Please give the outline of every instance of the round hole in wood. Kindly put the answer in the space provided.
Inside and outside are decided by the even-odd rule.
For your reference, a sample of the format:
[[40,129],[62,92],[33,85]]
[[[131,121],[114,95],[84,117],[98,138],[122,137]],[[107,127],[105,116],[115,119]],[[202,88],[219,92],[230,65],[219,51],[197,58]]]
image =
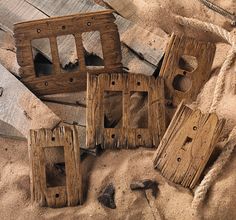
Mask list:
[[142,136],[140,134],[136,136],[139,138],[137,139],[141,139]]
[[55,195],[56,199],[57,198],[60,196],[57,192]]
[[66,27],[64,24],[62,27],[63,31]]
[[55,137],[52,137],[51,140],[54,141],[55,141]]
[[177,157],[177,161],[180,162],[181,160],[180,156],[178,159]]
[[46,85],[44,86],[48,86],[48,82],[46,80],[44,84]]
[[197,130],[197,127],[195,126],[194,125],[193,130]]
[[112,81],[112,85],[115,85],[115,81]]
[[186,91],[190,90],[191,86],[192,86],[192,82],[190,78],[189,77],[178,74],[179,75],[176,75],[173,81],[172,85],[175,90],[182,92],[188,92]]
[[137,82],[137,86],[140,86],[142,84],[139,82]]
[[70,78],[69,81],[72,82],[75,80],[72,78]]
[[114,139],[115,138],[115,134],[113,134],[110,136]]
[[40,33],[41,31],[41,29],[37,29],[37,33]]
[[196,57],[188,55],[182,55],[179,60],[179,65],[180,69],[190,72],[192,72],[197,69],[198,66],[198,62]]
[[87,22],[87,26],[91,26],[91,22]]

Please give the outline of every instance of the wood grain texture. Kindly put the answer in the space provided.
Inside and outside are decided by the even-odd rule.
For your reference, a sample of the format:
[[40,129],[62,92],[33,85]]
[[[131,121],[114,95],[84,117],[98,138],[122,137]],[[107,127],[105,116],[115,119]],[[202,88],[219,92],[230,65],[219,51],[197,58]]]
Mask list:
[[[78,130],[76,126],[71,126],[69,127],[59,127],[53,130],[54,131],[48,129],[32,130],[30,131],[29,150],[30,165],[31,175],[31,201],[39,203],[42,206],[57,207],[55,208],[66,206],[74,206],[80,204],[82,204],[83,200],[82,187],[82,179],[80,165],[80,151],[78,137]],[[48,187],[46,180],[46,153],[45,148],[53,148],[55,147],[63,147],[64,151],[66,180],[66,184],[63,186]]]
[[[101,144],[103,148],[135,148],[140,146],[147,147],[153,147],[158,145],[165,131],[165,120],[163,79],[159,78],[155,79],[154,77],[140,74],[134,74],[131,73],[127,74],[101,74],[97,76],[88,73],[87,97],[86,128],[86,146],[93,149],[96,145]],[[118,91],[122,92],[122,112],[122,124],[121,128],[104,128],[104,91]],[[130,126],[131,122],[130,120],[131,116],[130,105],[130,96],[131,92],[148,92],[148,128],[134,128]]]
[[0,97],[0,120],[4,121],[4,122],[9,124],[15,128],[20,132],[26,137],[28,137],[30,129],[39,129],[43,127],[48,128],[53,128],[62,120],[56,115],[44,104],[35,96],[18,80],[0,64],[0,86],[2,89],[2,94]]
[[199,179],[200,176],[213,151],[226,120],[220,119],[220,121],[215,113],[209,114],[202,114],[200,110],[192,110],[181,103],[178,108],[158,147],[154,157],[154,167],[160,171],[164,177],[175,183],[180,184],[185,187],[194,188]]
[[177,36],[172,34],[171,38],[167,46],[163,62],[160,73],[160,77],[164,78],[165,84],[165,96],[167,103],[167,124],[170,121],[177,107],[183,99],[184,99],[187,104],[195,100],[201,89],[210,77],[212,64],[213,62],[216,47],[215,44],[208,42],[201,42],[194,39],[189,38],[182,36]]
[[[38,95],[42,95],[66,92],[81,91],[86,89],[86,73],[118,72],[122,70],[121,57],[121,50],[119,34],[117,27],[114,23],[115,18],[112,14],[112,10],[81,14],[51,18],[19,23],[14,26],[14,36],[16,40],[17,54],[17,60],[21,68],[21,79],[28,88]],[[79,62],[79,69],[70,73],[63,73],[60,67],[56,37],[71,34],[75,36],[75,40]],[[46,76],[37,76],[34,70],[34,65],[31,41],[34,39],[39,39],[42,38],[49,38],[50,40],[51,51],[53,67],[53,73]],[[81,35],[85,32],[91,32],[94,31],[99,31],[101,38],[101,42],[104,62],[104,66],[102,66],[97,69],[90,69],[86,68],[84,57],[85,56],[83,48],[83,44]]]

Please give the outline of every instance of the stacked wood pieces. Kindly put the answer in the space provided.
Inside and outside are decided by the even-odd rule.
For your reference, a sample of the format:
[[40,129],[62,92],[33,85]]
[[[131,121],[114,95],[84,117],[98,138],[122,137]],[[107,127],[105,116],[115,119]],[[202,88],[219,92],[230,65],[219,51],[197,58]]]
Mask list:
[[[82,183],[82,175],[80,167],[80,151],[78,137],[78,129],[76,126],[64,127],[65,126],[54,129],[53,131],[49,129],[31,130],[30,132],[29,147],[29,152],[31,171],[31,199],[43,206],[55,207],[72,206],[82,204],[83,200]],[[61,166],[61,175],[51,170],[57,166]],[[57,157],[54,159],[52,152],[54,149],[62,157]]]
[[154,166],[161,172],[163,176],[172,181],[185,187],[193,188],[198,181],[201,174],[213,151],[224,125],[225,120],[219,119],[215,113],[209,114],[202,114],[200,110],[193,110],[181,103],[178,108],[167,130],[158,147],[154,157]]
[[161,69],[160,74],[161,77],[164,78],[165,86],[166,109],[167,123],[168,124],[173,116],[177,107],[183,99],[184,99],[187,104],[195,100],[201,89],[210,77],[213,60],[215,53],[216,47],[214,43],[206,42],[201,42],[194,39],[175,35],[173,33],[168,44]]
[[[86,146],[89,148],[93,148],[100,143],[103,148],[134,148],[139,146],[152,147],[158,145],[165,131],[165,120],[164,97],[164,87],[163,80],[160,78],[155,79],[154,77],[140,74],[131,74],[133,73],[123,74],[116,73],[112,74],[101,74],[97,76],[96,75],[88,74],[87,98],[86,131]],[[105,127],[104,122],[104,94],[107,92],[120,92],[122,98],[120,103],[122,114],[122,122],[120,127]],[[132,127],[132,111],[130,108],[130,96],[136,92],[147,92],[148,100],[147,108],[148,108],[147,124],[145,126],[137,127]]]
[[[115,18],[112,13],[112,10],[107,10],[105,11],[59,17],[38,20],[19,23],[14,26],[14,35],[16,40],[17,54],[17,58],[18,62],[21,67],[20,71],[21,71],[22,82],[36,94],[38,95],[42,95],[58,93],[79,91],[86,90],[86,73],[119,72],[122,70],[121,57],[121,48],[119,35],[117,27],[114,22]],[[97,66],[100,68],[92,69],[85,65],[85,56],[82,39],[82,32],[94,32],[99,30],[103,55],[103,66]],[[57,43],[57,36],[73,35],[75,40],[78,63],[78,68],[75,68],[74,71],[64,73],[61,67]],[[36,72],[33,58],[31,41],[35,39],[45,39],[49,39],[51,49],[52,65],[53,71],[49,74],[43,73],[39,75]]]

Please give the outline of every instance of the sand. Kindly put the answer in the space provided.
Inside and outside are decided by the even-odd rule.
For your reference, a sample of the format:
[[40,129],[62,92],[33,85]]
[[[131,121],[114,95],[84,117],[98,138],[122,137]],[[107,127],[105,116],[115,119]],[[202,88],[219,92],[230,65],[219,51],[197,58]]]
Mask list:
[[[154,151],[142,148],[135,150],[106,151],[97,157],[89,156],[83,160],[84,174],[87,180],[87,198],[83,206],[57,209],[46,208],[42,208],[30,203],[29,168],[27,145],[26,141],[13,140],[5,138],[0,138],[0,204],[1,210],[0,215],[0,219],[82,219],[125,219],[129,220],[144,219],[150,220],[153,219],[181,220],[198,219],[192,213],[191,206],[191,202],[193,198],[193,192],[189,190],[173,184],[164,179],[152,166],[152,159]],[[232,220],[236,218],[236,175],[235,171],[236,167],[236,152],[234,152],[231,159],[209,191],[205,200],[203,208],[200,210],[203,218],[209,220]],[[203,20],[212,22],[226,28],[230,31],[234,31],[233,29],[225,19],[202,6],[198,1],[192,0],[180,0],[182,1],[168,0],[164,1],[158,0],[146,0],[149,4],[162,5],[162,12],[159,10],[146,12],[139,0],[135,0],[139,13],[147,13],[143,22],[148,23],[153,16],[156,20],[151,23],[154,26],[159,26],[169,34],[173,28],[178,31],[178,26],[167,25],[172,22],[172,16],[167,15],[168,12],[196,18]],[[234,92],[235,83],[235,67],[232,67],[228,72],[226,79],[225,92],[218,108],[217,112],[221,117],[225,117],[227,120],[226,126],[222,135],[221,142],[226,139],[230,131],[236,124],[236,97]],[[212,76],[206,84],[199,95],[195,106],[197,106],[204,112],[208,111],[211,103],[217,75],[229,47],[222,43],[217,43],[217,50],[212,72]],[[130,190],[130,184],[133,180],[146,179],[144,178],[155,179],[159,184],[159,191],[156,200],[151,195],[147,190],[147,200],[144,192],[134,192]],[[116,189],[115,200],[117,208],[113,210],[103,207],[97,202],[97,197],[100,191],[109,183],[113,183]],[[213,1],[221,5],[227,9],[236,10],[236,4],[234,0],[218,0]],[[196,38],[217,41],[220,40],[204,33],[198,33],[185,30],[187,34],[194,35]],[[217,157],[212,157],[213,162]]]

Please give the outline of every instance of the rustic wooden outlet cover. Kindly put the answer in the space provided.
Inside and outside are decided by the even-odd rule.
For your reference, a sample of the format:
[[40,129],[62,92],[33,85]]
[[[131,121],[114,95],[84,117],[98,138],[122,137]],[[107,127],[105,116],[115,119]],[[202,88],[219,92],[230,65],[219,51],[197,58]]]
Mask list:
[[[93,149],[96,145],[101,144],[102,148],[135,148],[140,146],[149,147],[158,146],[159,143],[165,131],[165,120],[164,97],[164,84],[161,78],[156,79],[152,76],[148,76],[140,74],[119,74],[113,73],[115,74],[101,74],[97,76],[88,73],[87,106],[86,118],[87,122],[86,133],[86,146]],[[110,91],[117,91],[122,92],[122,126],[119,128],[104,128],[104,92]],[[148,126],[144,128],[136,128],[130,127],[130,94],[133,92],[148,92]]]
[[212,65],[215,53],[216,47],[214,43],[197,41],[197,40],[189,38],[183,36],[179,36],[172,34],[171,38],[167,46],[163,62],[160,73],[160,77],[164,78],[165,86],[165,92],[167,116],[167,125],[173,116],[176,109],[180,102],[184,99],[186,103],[194,101],[199,93],[202,87],[210,77]]
[[[70,127],[59,127],[51,131],[50,129],[30,130],[29,151],[30,158],[31,178],[31,200],[37,202],[42,206],[57,207],[70,206],[74,206],[83,203],[82,187],[82,183],[80,167],[80,151],[78,137],[78,129],[75,125]],[[46,171],[46,158],[48,157],[53,160],[52,155],[48,155],[45,153],[56,148],[59,153],[59,148],[64,150],[64,158],[66,178],[65,179],[65,185],[60,185],[53,187],[49,187],[48,184],[47,175],[52,175],[51,173],[47,174]],[[51,180],[56,181],[55,178]]]
[[[122,70],[121,55],[121,50],[120,39],[117,27],[114,22],[115,18],[110,10],[97,12],[50,18],[26,22],[15,24],[14,29],[14,36],[16,41],[17,53],[17,61],[21,67],[20,70],[22,78],[22,82],[32,91],[38,95],[45,95],[66,92],[70,92],[86,90],[86,76],[87,72],[93,73],[110,72],[119,72]],[[101,40],[104,63],[104,67],[97,69],[88,69],[85,63],[83,43],[82,40],[82,33],[89,32],[92,31],[99,31]],[[39,38],[48,38],[50,43],[52,59],[53,70],[52,74],[48,75],[37,76],[35,71],[32,50],[31,41]],[[64,73],[60,66],[57,41],[57,37],[63,35],[72,35],[74,36],[79,64],[79,70],[74,72]]]
[[222,118],[220,121],[215,113],[209,114],[202,114],[200,110],[192,110],[181,103],[176,112],[159,146],[158,147],[154,157],[154,166],[161,172],[163,176],[172,181],[185,187],[193,188],[196,184],[203,170],[211,155],[219,137],[225,122]]

